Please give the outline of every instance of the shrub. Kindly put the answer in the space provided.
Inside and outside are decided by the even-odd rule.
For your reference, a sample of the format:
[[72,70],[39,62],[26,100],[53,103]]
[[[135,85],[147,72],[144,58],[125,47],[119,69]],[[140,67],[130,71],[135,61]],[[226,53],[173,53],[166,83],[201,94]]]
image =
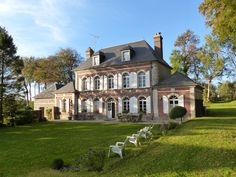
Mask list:
[[57,170],[61,170],[64,166],[64,161],[62,159],[58,158],[58,159],[53,160],[51,168]]
[[175,129],[178,125],[178,123],[172,122],[171,121],[168,125],[168,130]]
[[49,120],[53,119],[52,118],[52,110],[53,109],[50,108],[46,109],[46,113]]
[[27,107],[26,108],[18,110],[16,115],[15,117],[15,121],[16,125],[22,125],[30,123],[32,123],[33,119],[33,113],[31,108]]
[[87,169],[89,171],[99,171],[99,172],[103,170],[105,162],[105,151],[103,150],[93,149],[89,149],[87,154],[84,157],[83,161],[84,165]]
[[181,123],[182,121],[183,116],[187,113],[187,111],[185,107],[177,106],[173,108],[172,108],[170,112],[169,113],[170,120],[171,119],[181,118]]

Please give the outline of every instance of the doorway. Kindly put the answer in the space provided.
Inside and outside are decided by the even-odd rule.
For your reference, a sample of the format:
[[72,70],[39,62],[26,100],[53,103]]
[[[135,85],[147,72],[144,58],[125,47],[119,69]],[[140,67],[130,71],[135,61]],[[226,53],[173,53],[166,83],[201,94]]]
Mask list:
[[107,102],[107,117],[111,119],[111,118],[115,118],[115,103],[114,99],[110,98],[109,98]]

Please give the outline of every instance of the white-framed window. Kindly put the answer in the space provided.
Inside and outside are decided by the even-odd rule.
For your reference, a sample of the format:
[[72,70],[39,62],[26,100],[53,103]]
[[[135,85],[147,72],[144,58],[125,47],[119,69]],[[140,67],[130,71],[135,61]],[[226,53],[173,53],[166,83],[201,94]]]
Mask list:
[[146,76],[144,72],[139,72],[138,75],[138,87],[143,88],[141,87],[146,87]]
[[122,108],[123,112],[128,113],[130,109],[129,101],[129,97],[128,99],[127,97],[122,100],[123,105],[122,103],[123,106],[123,110]]
[[122,76],[122,80],[123,88],[129,88],[129,74],[128,73],[124,73]]
[[113,89],[114,87],[114,76],[110,75],[109,77],[108,75],[108,89]]
[[96,98],[94,100],[94,109],[93,110],[95,113],[99,113],[99,100],[100,99]]
[[100,62],[99,55],[95,55],[97,56],[93,56],[93,66],[96,66],[100,64]]
[[173,95],[169,97],[169,108],[170,110],[174,107],[179,105],[179,101],[177,96]]
[[100,77],[98,76],[97,75],[94,79],[94,88],[95,90],[99,90],[100,88]]
[[87,85],[87,78],[83,78],[82,83],[82,90],[85,90],[83,91],[88,90]]
[[121,52],[122,56],[122,61],[130,61],[130,50],[125,50]]
[[139,103],[139,112],[146,113],[147,109],[146,98],[144,97],[140,97],[138,101]]
[[81,102],[81,112],[87,112],[87,100],[85,99],[84,98]]

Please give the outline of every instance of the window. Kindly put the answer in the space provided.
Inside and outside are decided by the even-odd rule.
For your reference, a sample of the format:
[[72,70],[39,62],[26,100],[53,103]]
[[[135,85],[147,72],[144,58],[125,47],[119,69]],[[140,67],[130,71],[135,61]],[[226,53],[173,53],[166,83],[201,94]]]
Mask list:
[[128,113],[129,111],[129,98],[124,98],[123,101],[123,112]]
[[87,103],[86,105],[87,100],[85,98],[83,101],[82,99],[81,106],[81,112],[87,112]]
[[99,113],[99,99],[97,98],[95,99],[94,100],[94,110],[92,110],[96,113]]
[[141,88],[146,86],[146,77],[144,72],[139,72],[138,75],[138,87],[140,87]]
[[66,112],[66,99],[63,99],[62,102],[62,112]]
[[122,61],[130,61],[130,51],[128,50],[126,51],[122,51]]
[[169,101],[170,109],[170,111],[173,107],[178,106],[179,102],[177,96],[173,95],[169,97]]
[[113,89],[114,87],[114,77],[113,76],[109,76],[108,79],[108,89]]
[[94,79],[94,88],[95,90],[99,90],[100,88],[100,80],[99,76],[96,76]]
[[129,74],[125,73],[126,74],[123,74],[122,78],[123,84],[123,88],[129,88]]
[[87,79],[85,77],[82,81],[82,90],[87,90]]
[[93,66],[96,66],[100,64],[99,60],[99,56],[94,56],[93,59]]
[[145,97],[141,97],[140,99],[139,97],[139,112],[146,113],[146,106],[147,108],[146,102],[146,98]]

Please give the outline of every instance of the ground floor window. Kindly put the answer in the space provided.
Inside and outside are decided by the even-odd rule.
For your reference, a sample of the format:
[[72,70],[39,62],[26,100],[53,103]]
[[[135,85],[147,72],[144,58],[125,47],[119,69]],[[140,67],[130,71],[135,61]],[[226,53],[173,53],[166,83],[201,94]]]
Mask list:
[[128,113],[130,109],[129,100],[129,98],[124,98],[123,101],[123,111],[124,113]]
[[62,112],[66,112],[66,99],[63,99],[62,102]]
[[178,98],[177,96],[173,95],[169,97],[169,101],[170,109],[170,111],[173,107],[178,106],[179,103]]
[[83,112],[87,112],[87,107],[86,103],[87,99],[86,101],[85,99],[81,101],[81,111]]
[[144,113],[146,113],[146,109],[147,107],[146,102],[146,98],[145,97],[141,97],[141,99],[140,97],[138,103],[139,101],[139,112]]
[[97,97],[94,101],[94,111],[95,113],[99,113],[99,99]]

